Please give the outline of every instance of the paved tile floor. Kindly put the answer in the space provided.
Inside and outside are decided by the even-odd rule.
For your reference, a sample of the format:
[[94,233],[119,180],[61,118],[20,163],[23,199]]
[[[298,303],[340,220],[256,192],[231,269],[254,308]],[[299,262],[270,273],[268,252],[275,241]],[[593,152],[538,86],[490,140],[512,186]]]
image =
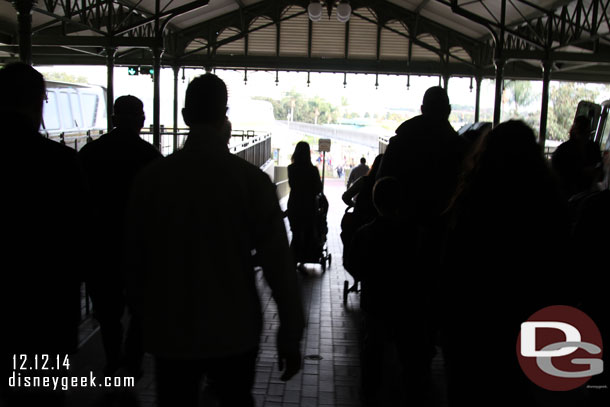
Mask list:
[[[330,267],[324,274],[320,265],[308,265],[307,274],[300,277],[307,318],[307,327],[303,343],[304,366],[301,372],[288,382],[280,382],[274,343],[275,333],[279,323],[275,306],[260,272],[258,281],[265,319],[253,393],[258,407],[301,406],[361,406],[359,387],[359,296],[353,293],[349,295],[347,306],[343,305],[343,287],[345,279],[352,280],[342,267],[342,244],[339,237],[341,220],[345,207],[340,197],[344,189],[343,180],[327,179],[325,185],[325,190],[330,206],[328,217],[328,248],[333,260]],[[146,357],[144,363],[144,375],[133,389],[112,390],[102,389],[74,389],[69,391],[67,401],[69,407],[126,406],[151,407],[156,406],[153,375],[153,364],[151,358]],[[83,327],[83,345],[80,352],[73,357],[73,375],[88,375],[91,370],[96,377],[102,378],[103,352],[98,332],[93,331],[90,323]],[[435,384],[437,388],[438,405],[444,405],[443,389],[442,364],[438,358],[434,363]],[[208,400],[207,406],[216,404]]]

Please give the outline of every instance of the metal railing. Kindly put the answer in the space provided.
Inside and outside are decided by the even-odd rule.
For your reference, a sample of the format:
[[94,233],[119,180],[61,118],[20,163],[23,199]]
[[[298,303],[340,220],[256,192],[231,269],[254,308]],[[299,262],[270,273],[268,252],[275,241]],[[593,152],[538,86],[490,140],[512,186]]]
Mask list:
[[[249,135],[238,134],[233,133],[231,141],[229,145],[229,150],[234,154],[260,168],[267,163],[267,161],[271,159],[271,136],[269,133],[256,135],[255,134]],[[241,141],[234,142],[241,137]]]
[[[258,132],[251,130],[234,130],[229,144],[229,150],[234,154],[259,167],[263,166],[271,157],[271,134]],[[165,155],[169,154],[183,146],[189,131],[189,128],[178,128],[176,132],[176,145],[174,148],[174,129],[166,130],[162,125],[160,129],[161,143],[161,152]],[[141,132],[141,137],[149,142],[152,142],[152,129],[146,129]]]
[[78,151],[87,143],[96,139],[105,132],[103,130],[88,130],[85,132],[62,132],[58,134],[49,134],[48,132],[44,133],[45,137],[49,139],[60,143],[61,144],[69,146]]
[[[229,145],[230,151],[251,163],[260,167],[264,165],[271,157],[271,134],[258,132],[251,130],[234,130]],[[63,132],[59,134],[44,134],[47,138],[71,147],[78,151],[86,144],[98,138],[105,133],[103,130],[89,130],[85,132],[79,132],[69,133]],[[161,151],[165,156],[182,147],[190,129],[186,128],[179,128],[176,133],[177,143],[175,149],[173,144],[174,138],[174,129],[166,130],[164,126],[161,126]],[[141,137],[145,140],[152,143],[152,128],[141,131]]]

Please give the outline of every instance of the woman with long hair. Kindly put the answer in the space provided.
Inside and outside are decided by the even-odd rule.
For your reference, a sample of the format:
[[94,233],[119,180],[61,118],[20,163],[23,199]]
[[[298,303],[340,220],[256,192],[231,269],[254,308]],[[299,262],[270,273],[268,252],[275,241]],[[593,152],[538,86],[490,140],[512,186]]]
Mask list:
[[292,158],[292,163],[288,167],[288,178],[290,189],[290,193],[288,201],[288,217],[292,234],[291,246],[296,263],[302,264],[315,257],[316,251],[314,226],[316,213],[316,196],[322,192],[322,185],[318,169],[312,164],[310,148],[308,142],[300,141],[296,146]]

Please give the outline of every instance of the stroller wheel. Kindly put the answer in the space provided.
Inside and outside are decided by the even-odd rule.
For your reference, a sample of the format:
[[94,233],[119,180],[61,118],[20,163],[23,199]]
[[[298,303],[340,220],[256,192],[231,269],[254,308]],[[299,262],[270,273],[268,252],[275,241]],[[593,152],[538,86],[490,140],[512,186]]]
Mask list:
[[347,306],[347,302],[349,290],[349,283],[346,279],[344,282],[343,293],[343,304]]
[[323,273],[327,272],[326,271],[326,260],[323,256],[321,259],[321,264]]
[[330,269],[332,262],[332,254],[328,254],[328,266]]

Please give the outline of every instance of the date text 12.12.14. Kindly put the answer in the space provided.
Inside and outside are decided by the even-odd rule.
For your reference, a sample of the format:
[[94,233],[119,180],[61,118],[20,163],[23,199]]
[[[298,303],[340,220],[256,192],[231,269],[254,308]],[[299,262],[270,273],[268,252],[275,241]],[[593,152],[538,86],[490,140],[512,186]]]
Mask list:
[[37,370],[42,371],[47,370],[69,370],[70,366],[69,356],[66,354],[13,354],[13,370]]

